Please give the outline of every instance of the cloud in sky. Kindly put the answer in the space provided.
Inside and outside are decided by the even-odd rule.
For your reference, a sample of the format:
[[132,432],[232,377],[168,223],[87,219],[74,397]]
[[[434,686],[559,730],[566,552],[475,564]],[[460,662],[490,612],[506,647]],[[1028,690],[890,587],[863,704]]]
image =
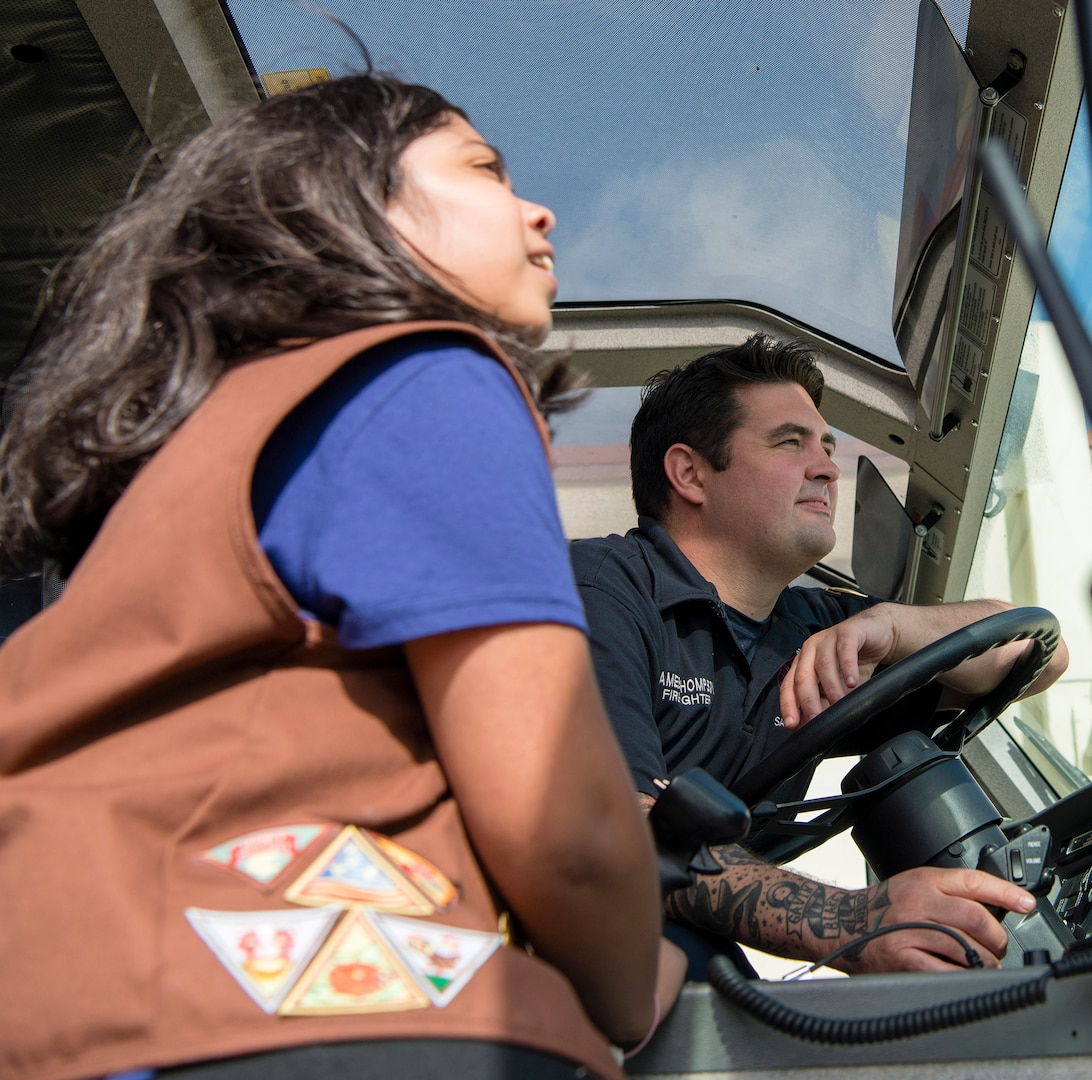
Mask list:
[[586,231],[558,228],[557,238],[562,297],[666,299],[686,298],[741,299],[763,303],[887,355],[895,350],[889,324],[898,223],[844,187],[809,145],[798,140],[777,139],[717,162],[674,159],[650,161],[637,171],[604,172],[585,217],[595,225]]

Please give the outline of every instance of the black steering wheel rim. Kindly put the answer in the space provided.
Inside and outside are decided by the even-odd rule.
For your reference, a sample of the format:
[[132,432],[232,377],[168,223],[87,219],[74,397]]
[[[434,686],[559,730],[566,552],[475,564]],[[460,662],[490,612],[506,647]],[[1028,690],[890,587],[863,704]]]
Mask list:
[[795,732],[773,752],[730,784],[731,791],[751,807],[767,797],[775,788],[813,762],[875,715],[965,661],[1015,641],[1028,640],[1035,644],[995,689],[969,703],[953,721],[932,738],[944,749],[957,749],[976,735],[1038,678],[1049,662],[1061,636],[1058,622],[1052,613],[1039,607],[1021,607],[999,612],[954,631],[879,672]]

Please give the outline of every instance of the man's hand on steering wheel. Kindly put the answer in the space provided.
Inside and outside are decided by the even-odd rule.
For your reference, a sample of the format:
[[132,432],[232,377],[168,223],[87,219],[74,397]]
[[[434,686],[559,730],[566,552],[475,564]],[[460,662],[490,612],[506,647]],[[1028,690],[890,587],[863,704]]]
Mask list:
[[[874,606],[812,636],[803,645],[782,682],[780,693],[781,716],[787,729],[797,729],[872,677],[877,667],[893,663],[915,653],[944,636],[998,612],[1012,610],[1011,605],[990,599],[931,606],[919,606],[885,603]],[[999,685],[1015,664],[1031,648],[1027,642],[1014,642],[973,657],[937,678],[960,695],[981,696]],[[1060,638],[1049,664],[1025,694],[1046,689],[1066,668],[1069,654]]]
[[781,684],[780,693],[780,710],[785,727],[791,730],[803,725],[870,677],[877,666],[892,661],[891,653],[897,641],[894,621],[888,611],[897,605],[883,604],[853,616],[808,638],[799,650]]

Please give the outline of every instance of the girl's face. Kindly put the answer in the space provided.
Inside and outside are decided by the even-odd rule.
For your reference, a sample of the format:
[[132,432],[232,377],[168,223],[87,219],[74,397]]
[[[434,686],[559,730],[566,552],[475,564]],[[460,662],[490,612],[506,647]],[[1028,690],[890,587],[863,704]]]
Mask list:
[[387,203],[387,218],[413,257],[442,286],[477,309],[508,324],[534,331],[543,340],[552,325],[551,306],[558,285],[553,273],[553,250],[546,238],[557,221],[550,210],[515,196],[501,157],[462,117],[453,116],[449,122],[412,141],[399,157],[402,180],[399,190]]

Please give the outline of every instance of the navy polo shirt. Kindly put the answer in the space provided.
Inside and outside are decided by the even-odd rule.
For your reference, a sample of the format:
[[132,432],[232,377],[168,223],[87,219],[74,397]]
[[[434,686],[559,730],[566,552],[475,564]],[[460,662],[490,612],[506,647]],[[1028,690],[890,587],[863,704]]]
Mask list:
[[[733,626],[732,613],[655,520],[644,517],[626,535],[577,541],[569,545],[575,576],[588,620],[594,661],[604,701],[640,792],[658,796],[655,778],[669,779],[691,767],[700,766],[726,786],[768,754],[791,734],[780,721],[779,685],[797,651],[809,636],[881,601],[861,594],[812,588],[786,587],[765,624],[759,626],[757,640]],[[806,787],[807,776],[778,792],[781,799],[798,797]]]

